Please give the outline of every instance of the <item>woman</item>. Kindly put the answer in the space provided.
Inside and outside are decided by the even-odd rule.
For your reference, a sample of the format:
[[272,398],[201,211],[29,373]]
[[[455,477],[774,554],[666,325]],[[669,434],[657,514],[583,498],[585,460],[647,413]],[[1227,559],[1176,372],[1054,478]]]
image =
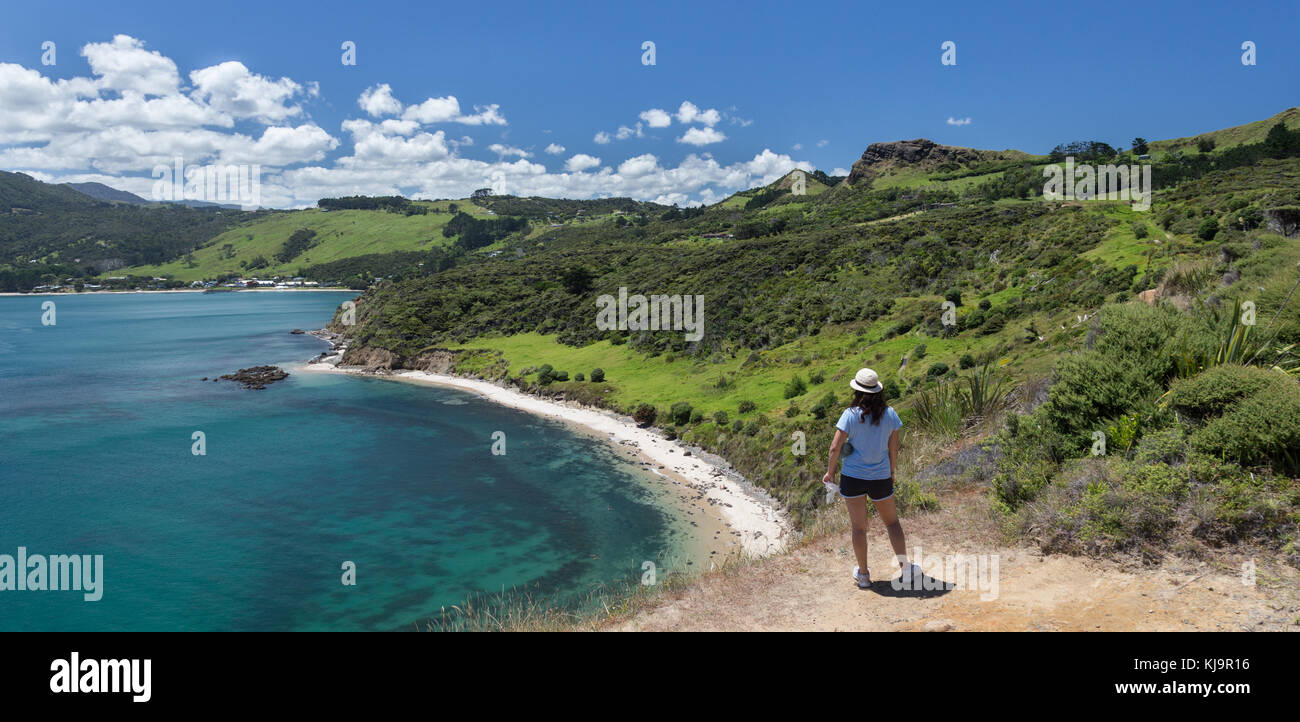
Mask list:
[[824,485],[833,483],[836,467],[847,440],[850,450],[845,454],[840,484],[840,496],[846,500],[852,527],[852,543],[858,564],[853,573],[853,578],[861,589],[870,587],[866,533],[868,520],[866,502],[870,498],[887,529],[891,544],[903,573],[903,581],[908,582],[917,569],[907,561],[905,536],[898,518],[894,497],[894,477],[897,466],[898,440],[901,421],[894,409],[886,404],[882,386],[874,369],[862,368],[849,383],[854,392],[853,405],[844,410],[837,423],[837,430],[831,445],[828,470],[823,479]]

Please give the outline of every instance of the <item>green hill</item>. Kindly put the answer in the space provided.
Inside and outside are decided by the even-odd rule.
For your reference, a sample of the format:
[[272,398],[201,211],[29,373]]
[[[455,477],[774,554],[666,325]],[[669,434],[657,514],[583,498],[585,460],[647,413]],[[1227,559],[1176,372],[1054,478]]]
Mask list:
[[[985,491],[1009,528],[1056,549],[1165,552],[1183,538],[1213,545],[1246,538],[1295,559],[1299,515],[1291,479],[1300,472],[1299,299],[1300,236],[1277,213],[1300,206],[1300,133],[1266,132],[1267,139],[1201,158],[1156,161],[1156,194],[1149,213],[1118,201],[1044,202],[1038,156],[979,157],[957,167],[936,164],[915,187],[881,184],[873,173],[797,198],[775,184],[708,208],[667,211],[643,224],[591,223],[499,240],[497,256],[470,255],[448,265],[384,281],[360,296],[356,326],[331,326],[351,338],[345,364],[449,370],[655,418],[662,431],[723,455],[802,519],[820,508],[829,424],[848,401],[845,381],[862,365],[879,370],[909,432],[905,443],[929,449],[967,448],[970,460],[932,478],[901,478],[899,496],[905,509],[937,504],[939,485],[967,483]],[[681,330],[610,329],[597,324],[598,298],[628,293],[704,297],[704,322],[698,341]],[[791,454],[791,438],[806,434],[807,454]],[[1241,322],[1246,302],[1260,321],[1258,327]],[[1112,451],[1093,455],[1100,432]],[[959,187],[951,176],[968,171],[972,180]]]
[[1199,153],[1199,144],[1205,141],[1213,141],[1215,150],[1220,151],[1246,144],[1263,142],[1270,128],[1279,123],[1292,130],[1300,129],[1300,107],[1292,107],[1267,119],[1189,137],[1149,142],[1151,152],[1165,153],[1175,151],[1186,153]]

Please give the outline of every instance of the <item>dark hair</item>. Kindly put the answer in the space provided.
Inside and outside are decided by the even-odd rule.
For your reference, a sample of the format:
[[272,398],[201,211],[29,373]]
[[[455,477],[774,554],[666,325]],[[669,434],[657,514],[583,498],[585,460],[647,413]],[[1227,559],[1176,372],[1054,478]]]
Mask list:
[[871,393],[855,390],[852,407],[861,410],[861,421],[866,422],[868,413],[871,415],[871,425],[878,425],[885,411],[887,406],[883,391],[875,393]]

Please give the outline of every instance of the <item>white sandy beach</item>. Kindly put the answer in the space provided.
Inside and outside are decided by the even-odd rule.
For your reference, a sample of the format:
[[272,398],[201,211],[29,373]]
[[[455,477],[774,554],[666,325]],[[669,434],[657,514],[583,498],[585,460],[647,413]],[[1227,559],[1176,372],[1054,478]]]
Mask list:
[[373,374],[359,367],[339,367],[327,361],[303,366],[301,371],[349,373],[420,383],[430,383],[471,391],[493,402],[534,414],[580,425],[617,443],[633,447],[646,459],[679,477],[693,489],[705,495],[724,523],[738,534],[738,540],[746,553],[757,556],[768,555],[782,550],[791,536],[791,528],[784,514],[767,494],[725,474],[721,468],[705,461],[675,441],[670,441],[651,428],[641,428],[629,419],[601,409],[543,399],[485,381],[421,371],[400,371],[390,374]]

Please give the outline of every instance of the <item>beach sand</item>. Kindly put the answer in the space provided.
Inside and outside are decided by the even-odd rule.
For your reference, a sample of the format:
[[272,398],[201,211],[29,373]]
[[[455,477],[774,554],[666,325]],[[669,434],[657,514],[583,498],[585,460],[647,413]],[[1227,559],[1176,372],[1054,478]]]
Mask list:
[[[700,452],[665,438],[656,429],[639,427],[630,419],[602,409],[540,398],[482,380],[411,370],[377,374],[358,367],[340,367],[327,361],[304,365],[297,370],[307,372],[348,373],[402,381],[451,387],[473,392],[495,403],[581,427],[607,440],[623,451],[639,458],[649,468],[664,476],[675,496],[693,517],[695,509],[703,512],[697,524],[715,560],[737,546],[747,555],[762,556],[782,551],[792,535],[791,526],[775,501],[735,473],[700,458]],[[730,533],[711,528],[709,517],[722,523]]]

